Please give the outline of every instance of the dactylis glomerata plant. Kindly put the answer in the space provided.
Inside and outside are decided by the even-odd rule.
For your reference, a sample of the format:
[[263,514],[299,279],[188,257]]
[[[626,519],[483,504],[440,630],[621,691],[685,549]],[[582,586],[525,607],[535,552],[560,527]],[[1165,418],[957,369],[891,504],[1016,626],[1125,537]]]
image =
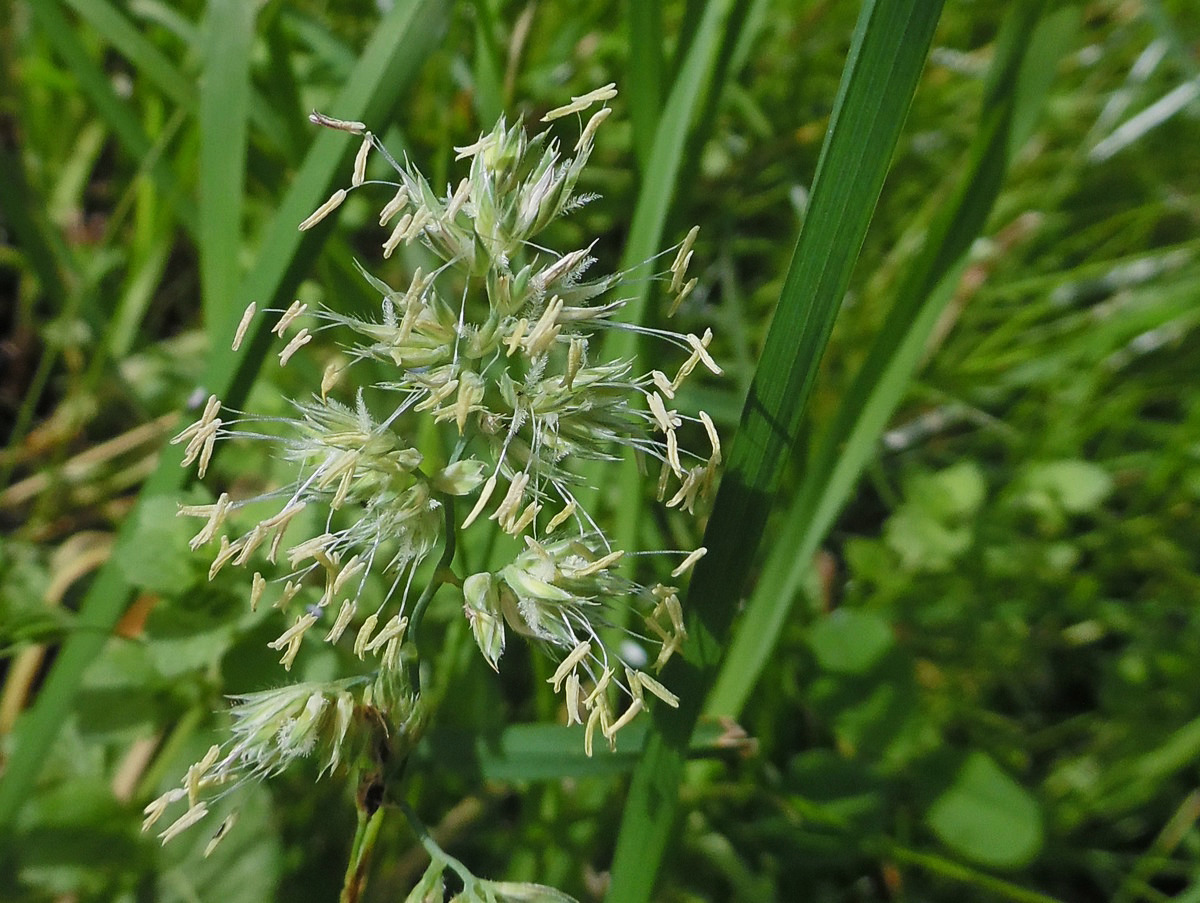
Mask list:
[[[721,373],[706,348],[712,338],[637,327],[617,320],[628,273],[590,277],[591,245],[561,255],[535,243],[545,226],[591,199],[573,192],[616,91],[610,84],[548,114],[548,122],[598,105],[567,157],[548,130],[534,136],[503,121],[458,156],[470,159],[470,174],[440,197],[411,165],[397,163],[365,125],[313,114],[314,123],[362,136],[350,188],[339,190],[299,227],[309,229],[337,208],[351,191],[390,186],[378,223],[390,228],[383,254],[418,241],[439,263],[395,289],[363,271],[381,297],[378,315],[368,318],[292,304],[273,327],[281,338],[305,320],[279,353],[280,364],[325,329],[352,337],[311,398],[295,402],[293,418],[234,417],[212,396],[199,419],[176,437],[203,475],[218,438],[270,439],[297,465],[295,482],[250,499],[220,496],[214,504],[183,507],[180,514],[204,519],[191,547],[219,544],[209,574],[264,558],[285,573],[272,581],[254,571],[249,605],[269,599],[292,620],[271,644],[288,670],[306,643],[351,643],[364,671],[331,683],[294,685],[236,698],[231,738],[190,768],[181,786],[147,806],[146,829],[174,804],[186,801],[187,809],[161,834],[164,842],[205,817],[208,801],[247,780],[277,773],[298,757],[316,756],[327,771],[356,762],[403,761],[430,717],[420,691],[421,668],[433,658],[419,627],[438,588],[453,587],[482,656],[495,670],[513,633],[537,645],[560,662],[551,680],[569,723],[582,723],[589,756],[597,732],[610,744],[652,697],[676,706],[677,698],[644,669],[650,657],[626,641],[612,649],[614,623],[656,655],[647,670],[659,670],[685,639],[677,587],[639,584],[622,572],[623,560],[636,553],[673,556],[671,578],[680,577],[705,551],[642,553],[614,547],[582,498],[626,449],[656,466],[658,500],[688,510],[712,491],[721,450],[710,417],[689,418],[670,407],[677,391],[698,366]],[[632,361],[598,359],[601,333],[613,329],[633,330],[680,349],[676,373],[637,373]],[[455,544],[470,530],[499,530],[523,541],[523,548],[498,570],[459,575],[454,569]],[[457,870],[466,887],[462,899],[530,899],[531,890],[480,881],[443,853],[432,851],[434,863],[418,891],[438,901],[444,868]],[[692,229],[664,274],[675,309],[696,283],[685,277],[696,232]],[[239,536],[224,533],[231,512],[267,502],[275,512]],[[676,431],[687,419],[708,433],[709,451],[701,456],[681,448]],[[287,536],[300,511],[319,508],[325,529],[315,535]],[[365,180],[370,152],[381,154],[395,171],[391,182]],[[382,602],[363,603],[368,578],[383,580]],[[316,605],[295,599],[304,585],[323,590]],[[251,304],[237,333],[236,348],[256,312]],[[426,846],[432,843],[400,800]]]

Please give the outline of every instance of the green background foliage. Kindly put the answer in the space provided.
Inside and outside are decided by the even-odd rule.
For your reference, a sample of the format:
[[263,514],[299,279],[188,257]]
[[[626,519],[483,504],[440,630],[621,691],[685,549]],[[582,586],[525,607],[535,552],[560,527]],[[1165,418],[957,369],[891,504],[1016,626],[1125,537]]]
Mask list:
[[[19,1],[0,28],[0,433],[0,896],[7,900],[325,900],[337,898],[354,828],[353,782],[302,767],[239,794],[236,832],[206,861],[204,831],[163,847],[138,831],[141,810],[227,729],[225,696],[279,685],[284,677],[266,643],[280,632],[280,613],[248,610],[241,574],[206,581],[207,559],[191,553],[174,506],[286,481],[289,466],[252,447],[217,456],[205,482],[192,484],[165,440],[211,391],[232,407],[277,414],[320,382],[320,351],[279,369],[264,324],[234,353],[227,342],[246,303],[281,309],[295,299],[363,312],[374,300],[354,261],[389,279],[409,263],[380,261],[370,205],[353,197],[319,229],[299,234],[294,226],[348,177],[354,141],[309,127],[309,109],[367,122],[440,185],[462,173],[452,157],[503,112],[530,118],[610,80],[622,89],[581,187],[601,197],[556,227],[564,248],[593,239],[605,269],[636,265],[701,225],[693,266],[701,284],[671,325],[696,332],[711,324],[725,376],[687,387],[679,408],[709,411],[725,439],[727,468],[686,605],[692,641],[665,680],[684,702],[622,731],[618,752],[583,757],[579,729],[562,728],[545,661],[512,643],[498,677],[480,659],[449,593],[430,612],[438,722],[409,764],[408,797],[447,850],[485,877],[552,884],[584,900],[1200,900],[1200,545],[1199,243],[1198,13],[1188,2],[853,4],[751,0],[602,3],[281,2]],[[702,534],[652,503],[634,461],[597,493],[622,547],[692,548]],[[397,815],[384,821],[366,899],[402,900],[423,869],[422,853]],[[665,326],[663,300],[649,281],[633,286],[627,319]],[[290,679],[330,679],[346,664],[332,648],[302,656]],[[482,545],[458,550],[474,566],[504,551]],[[632,339],[607,350],[635,356]]]

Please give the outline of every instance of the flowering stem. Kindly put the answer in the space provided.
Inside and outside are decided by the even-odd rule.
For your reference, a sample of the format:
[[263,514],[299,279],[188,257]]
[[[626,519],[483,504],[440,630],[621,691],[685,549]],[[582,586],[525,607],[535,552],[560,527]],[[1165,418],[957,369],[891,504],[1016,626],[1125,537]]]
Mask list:
[[464,884],[464,893],[479,884],[479,879],[461,862],[444,851],[432,836],[428,829],[412,808],[405,802],[401,801],[397,804],[408,821],[411,829],[426,852],[434,863],[441,863],[450,867]]
[[[458,583],[457,578],[452,574],[451,567],[456,549],[456,539],[454,505],[453,498],[444,495],[441,499],[445,522],[445,539],[442,554],[434,572],[414,607],[409,624],[409,636],[415,649],[419,649],[418,634],[423,616],[437,590],[445,583]],[[419,655],[414,655],[409,662],[409,678],[413,693],[420,695]]]
[[360,803],[358,810],[358,824],[352,847],[350,859],[345,875],[339,903],[357,903],[366,885],[367,874],[374,848],[382,822],[384,808],[380,805],[368,813],[368,806]]

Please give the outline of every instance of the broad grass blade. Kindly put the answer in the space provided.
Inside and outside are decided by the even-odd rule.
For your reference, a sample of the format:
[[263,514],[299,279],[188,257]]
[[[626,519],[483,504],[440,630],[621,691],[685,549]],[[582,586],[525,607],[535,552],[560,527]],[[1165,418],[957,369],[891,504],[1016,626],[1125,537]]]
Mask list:
[[1000,36],[981,110],[981,121],[956,194],[934,220],[923,248],[910,267],[890,311],[859,373],[821,440],[743,616],[705,710],[737,716],[766,664],[812,563],[814,554],[877,448],[878,439],[903,396],[956,285],[968,249],[982,231],[1013,156],[1028,137],[1062,53],[1072,37],[1079,13],[1068,7],[1039,22],[1042,2],[1015,6]]
[[678,791],[688,741],[712,681],[742,589],[819,364],[921,72],[942,4],[867,0],[861,11],[813,184],[810,205],[730,453],[729,466],[717,497],[704,543],[710,551],[695,568],[688,597],[688,654],[685,660],[671,662],[664,679],[682,699],[679,709],[657,709],[646,753],[635,772],[619,836],[608,899],[628,903],[648,901],[678,809]]
[[239,274],[239,250],[241,246],[250,99],[250,57],[254,36],[255,5],[236,0],[214,0],[208,5],[207,42],[199,108],[200,141],[199,160],[199,249],[202,305],[212,347],[221,343],[214,329],[225,324],[235,297]]

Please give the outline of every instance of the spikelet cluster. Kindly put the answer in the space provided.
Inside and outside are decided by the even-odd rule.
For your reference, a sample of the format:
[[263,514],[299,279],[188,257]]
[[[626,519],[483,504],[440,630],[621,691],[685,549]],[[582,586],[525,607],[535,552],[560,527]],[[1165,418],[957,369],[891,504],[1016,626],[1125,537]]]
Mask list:
[[[368,192],[382,200],[378,215],[383,257],[415,245],[429,262],[395,287],[361,270],[380,297],[378,312],[370,318],[296,302],[275,321],[283,366],[321,331],[335,330],[343,347],[311,398],[294,403],[294,417],[268,420],[230,412],[211,397],[199,420],[175,437],[203,475],[217,440],[271,438],[296,465],[295,482],[260,497],[183,507],[180,513],[203,520],[191,547],[214,546],[210,578],[223,568],[267,560],[286,573],[270,581],[255,570],[249,604],[269,603],[290,613],[289,624],[271,644],[288,669],[307,642],[345,643],[380,673],[398,672],[401,660],[429,654],[407,636],[424,580],[459,585],[463,610],[483,657],[496,670],[511,633],[534,641],[560,662],[552,679],[570,721],[585,724],[588,754],[597,730],[609,741],[645,706],[647,694],[677,705],[669,689],[605,644],[609,623],[633,624],[638,640],[650,644],[654,671],[679,649],[685,635],[678,590],[666,584],[641,585],[629,576],[628,555],[663,554],[674,579],[681,576],[705,550],[646,552],[614,548],[588,507],[600,467],[629,453],[654,466],[659,501],[691,512],[712,492],[721,455],[718,435],[708,415],[688,416],[673,407],[678,390],[699,369],[721,373],[708,350],[712,337],[631,326],[620,321],[621,287],[636,276],[666,282],[673,310],[697,284],[686,276],[696,229],[680,244],[668,271],[593,275],[593,244],[560,254],[536,243],[547,225],[590,200],[575,188],[616,91],[610,84],[550,113],[544,121],[591,112],[568,154],[548,129],[533,136],[504,120],[457,155],[470,162],[468,175],[438,194],[413,165],[395,160],[364,124],[313,114],[313,122],[362,137],[350,181],[299,226],[311,229],[340,206],[350,192]],[[469,531],[499,530],[521,541],[522,549],[503,568],[446,579],[420,567]],[[633,329],[665,347],[654,356],[672,370],[637,371],[632,361],[599,357],[604,332]],[[287,690],[287,712],[302,695],[327,735],[345,736],[341,712],[355,710],[342,696]],[[257,776],[286,764],[289,753],[252,753],[237,740],[215,771],[225,781],[234,764]],[[240,534],[228,535],[231,513],[270,501],[273,513]],[[327,528],[315,535],[288,536],[289,527],[305,509],[320,511]],[[364,605],[364,587],[370,577],[383,577],[383,601]],[[708,437],[700,454],[682,447],[679,432]],[[305,585],[321,591],[317,604],[300,607],[295,597]],[[387,179],[366,179],[371,157],[381,158]],[[251,305],[238,328],[235,347],[258,314]],[[290,730],[275,733],[282,746],[297,750]],[[337,752],[325,752],[327,767],[337,765]]]
[[[231,738],[224,744],[212,746],[203,758],[190,767],[179,786],[164,793],[145,807],[142,831],[150,830],[174,804],[187,801],[187,808],[159,835],[164,844],[209,815],[209,804],[245,781],[276,775],[297,759],[313,757],[321,763],[321,773],[331,772],[362,754],[370,755],[385,743],[390,755],[405,755],[419,735],[421,717],[414,696],[405,689],[402,676],[382,675],[374,680],[358,677],[324,683],[298,683],[275,689],[233,697]],[[218,826],[205,855],[223,838],[236,819],[236,809]],[[389,724],[382,721],[381,709],[390,712]]]

